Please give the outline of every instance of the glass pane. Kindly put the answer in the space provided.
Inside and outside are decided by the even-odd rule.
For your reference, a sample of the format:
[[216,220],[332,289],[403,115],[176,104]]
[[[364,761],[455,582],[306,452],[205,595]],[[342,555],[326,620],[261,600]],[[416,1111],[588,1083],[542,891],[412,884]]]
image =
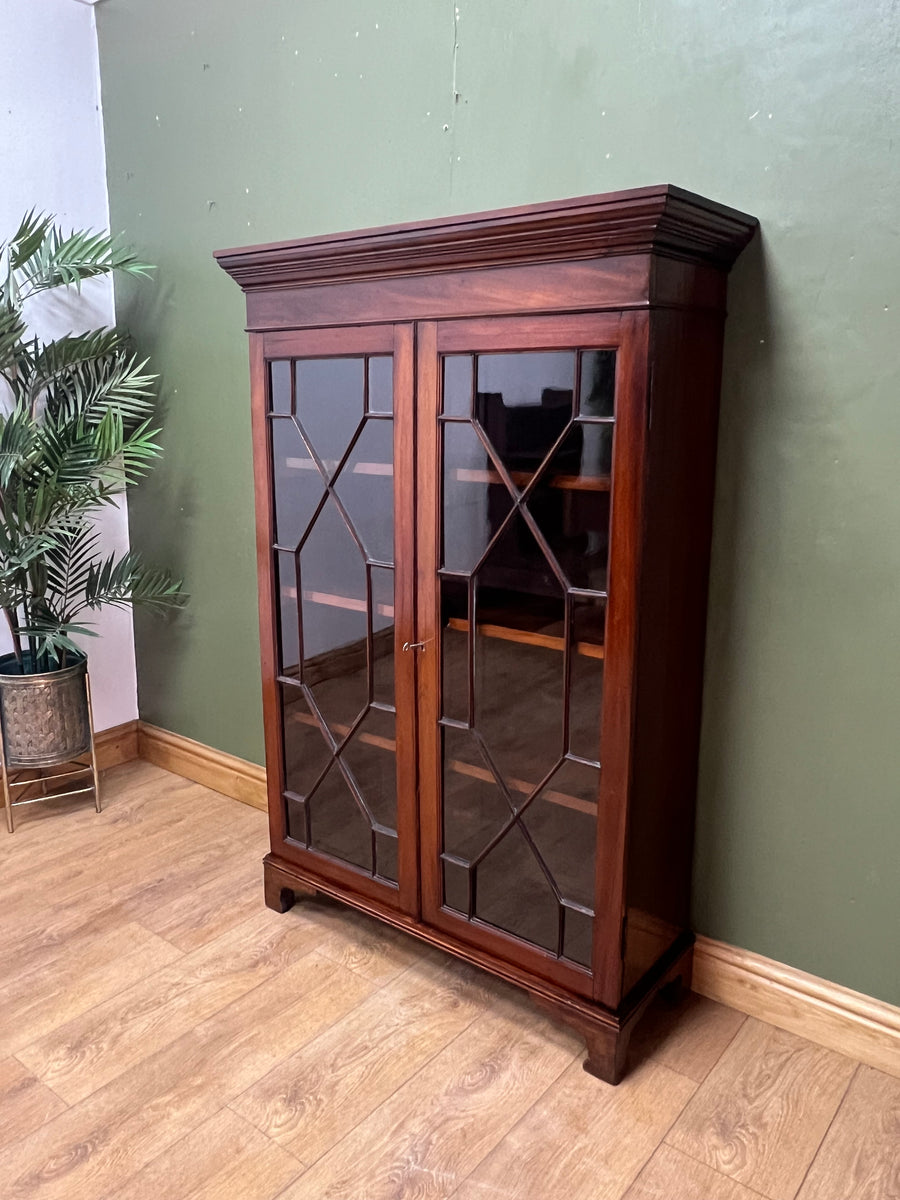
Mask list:
[[464,915],[470,914],[466,862],[471,864],[475,916],[584,966],[590,966],[594,894],[615,380],[615,351],[569,351],[477,355],[472,417],[467,421],[472,356],[450,356],[444,360],[444,418],[441,422],[443,507],[441,610],[442,718],[473,727],[443,726],[443,854],[463,863],[443,861],[445,904]]
[[453,862],[442,862],[444,886],[444,905],[466,915],[469,913],[469,888],[470,872],[468,868]]
[[491,464],[485,448],[470,424],[444,423],[443,428],[444,456],[443,485],[443,567],[450,571],[465,572],[473,570],[492,537],[512,507],[512,498]]
[[494,762],[510,789],[527,795],[555,765],[564,754],[564,628],[565,598],[561,587],[551,572],[522,564],[543,562],[532,535],[518,513],[476,576],[476,632],[474,652],[475,686],[475,727],[483,737]]
[[368,807],[378,824],[392,830],[396,829],[397,819],[396,790],[396,747],[394,714],[371,709],[340,756],[349,768]]
[[329,497],[300,552],[304,657],[303,681],[309,686],[327,722],[339,740],[367,705],[369,696],[367,662],[367,583],[365,563],[334,501]]
[[476,868],[476,891],[475,916],[517,936],[551,951],[556,951],[559,937],[559,904],[537,858],[518,825],[514,825],[498,844]]
[[287,837],[304,845],[307,844],[306,802],[292,795],[285,795]]
[[299,677],[299,615],[296,564],[293,554],[281,551],[275,554],[276,584],[279,600],[279,674]]
[[545,458],[548,451],[572,419],[576,354],[572,352],[555,353],[518,353],[478,356],[475,414],[496,452],[518,485],[522,486]]
[[396,836],[380,831],[376,831],[375,836],[376,859],[375,870],[376,874],[394,883],[398,883],[398,840]]
[[457,857],[470,861],[484,851],[490,840],[499,833],[510,816],[510,807],[470,732],[445,726],[442,731],[443,739],[443,850]]
[[373,868],[372,853],[372,830],[370,820],[359,804],[338,766],[334,762],[323,780],[307,800],[309,815],[311,847],[357,866],[371,873]]
[[290,359],[270,362],[270,410],[274,413],[282,415],[291,415],[291,364]]
[[293,548],[299,543],[321,500],[325,489],[322,478],[292,418],[272,418],[272,434],[273,476],[276,540],[282,546]]
[[468,621],[468,582],[444,577],[440,582],[441,594],[442,657],[442,716],[465,722],[469,719],[468,679]]
[[587,419],[594,418],[612,418],[614,413],[616,352],[612,350],[583,351],[581,363],[579,417]]
[[[371,565],[369,559],[393,562],[393,484],[392,359],[388,356],[362,357],[300,360],[294,363],[296,416],[272,416],[277,535],[286,548],[275,553],[282,675],[299,676],[297,685],[283,684],[285,803],[289,835],[312,848],[397,883],[395,713],[371,705],[394,705],[394,573],[392,567]],[[277,364],[272,383],[289,396],[276,404],[290,414],[291,363]]]
[[593,917],[572,908],[565,908],[564,956],[571,960],[589,968],[591,964],[591,958],[593,935]]
[[345,507],[352,523],[365,548],[370,559],[386,563],[393,562],[393,422],[379,419],[367,419],[350,455],[335,482],[335,490]]
[[373,657],[372,671],[373,677],[373,698],[376,702],[393,706],[395,702],[394,684],[395,670],[394,572],[390,568],[370,567],[370,574],[372,595]]
[[572,636],[574,652],[571,657],[569,699],[569,752],[597,763],[600,758],[600,714],[602,702],[606,601],[600,597],[574,597],[572,603]]
[[368,383],[369,387],[368,396],[368,408],[370,412],[391,413],[393,404],[393,359],[389,356],[371,357],[368,361]]
[[316,784],[332,757],[330,746],[299,688],[288,684],[281,684],[283,710],[285,789],[304,798]]
[[551,459],[527,501],[528,510],[534,518],[565,576],[573,587],[602,591],[606,587],[608,567],[612,425],[573,425]]
[[473,357],[469,355],[445,356],[443,363],[443,399],[442,410],[444,415],[470,417],[472,412],[473,369],[474,362]]
[[586,908],[592,907],[594,890],[596,823],[599,769],[566,760],[521,817],[562,897]]
[[364,415],[364,358],[330,358],[301,360],[296,363],[296,403],[299,422],[330,477],[347,448]]

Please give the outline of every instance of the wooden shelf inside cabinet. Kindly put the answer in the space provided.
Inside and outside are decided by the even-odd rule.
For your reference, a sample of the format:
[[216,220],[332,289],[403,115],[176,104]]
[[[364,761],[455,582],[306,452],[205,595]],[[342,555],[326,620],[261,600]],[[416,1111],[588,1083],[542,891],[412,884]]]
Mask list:
[[[541,479],[538,486],[544,486],[554,489],[569,491],[610,492],[610,476],[577,475],[569,474],[557,474]],[[455,479],[461,482],[499,484],[505,483],[498,472],[488,469],[456,468],[453,473]],[[510,478],[517,487],[524,488],[534,477],[534,473],[522,471],[509,471]]]
[[[312,590],[304,590],[302,594],[304,600],[314,604],[360,612],[367,613],[368,603],[365,599],[332,593],[328,593]],[[394,606],[382,603],[375,605],[374,610],[378,615],[388,618],[394,618]],[[282,594],[291,599],[297,599],[297,591],[295,587],[288,586],[282,589]]]
[[[561,652],[565,649],[565,641],[563,637],[490,623],[479,623],[475,626],[477,631],[482,636],[552,649]],[[601,659],[606,655],[604,645],[583,641],[574,644],[574,648],[579,655]],[[469,620],[462,618],[449,618],[446,623],[448,628],[467,633],[469,629]]]
[[[350,473],[360,475],[387,477],[393,477],[393,464],[385,462],[368,462],[358,461],[353,464]],[[288,470],[309,471],[319,472],[317,464],[310,458],[287,457],[283,461],[285,466]],[[333,464],[326,464],[328,468]]]
[[[596,814],[597,804],[552,788],[546,788],[540,794],[542,799],[550,803],[592,815]],[[488,769],[452,758],[447,765],[456,774],[489,783],[494,783],[494,777]],[[360,742],[396,754],[396,740],[362,732],[357,736]],[[529,797],[534,791],[537,783],[511,777],[507,782],[511,790]],[[287,719],[318,728],[318,722],[311,714],[303,712],[292,712]],[[350,732],[350,725],[331,725],[332,732],[344,737]]]
[[[357,739],[364,744],[388,751],[396,754],[396,740],[364,732],[360,732]],[[318,728],[318,722],[311,714],[303,712],[294,712],[289,715],[289,719],[300,723]],[[338,723],[332,723],[330,729],[341,738],[346,737],[350,730],[351,726]]]
[[[717,424],[727,272],[756,229],[754,218],[669,184],[621,192],[219,252],[216,259],[245,292],[250,338],[264,707],[272,850],[265,863],[266,903],[281,911],[318,889],[515,984],[586,1039],[586,1070],[613,1084],[622,1076],[631,1030],[656,993],[669,983],[690,983],[692,933],[688,928]],[[314,363],[291,375],[283,361]],[[291,546],[277,544],[277,530],[290,530]]]

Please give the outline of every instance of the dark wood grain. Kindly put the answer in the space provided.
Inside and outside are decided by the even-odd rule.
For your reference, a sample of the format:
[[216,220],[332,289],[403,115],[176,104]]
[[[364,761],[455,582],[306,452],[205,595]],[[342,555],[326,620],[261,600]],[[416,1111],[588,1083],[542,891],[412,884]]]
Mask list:
[[[265,867],[267,903],[283,910],[300,894],[317,892],[343,901],[514,983],[581,1033],[589,1045],[588,1069],[613,1082],[621,1075],[631,1029],[660,987],[690,976],[689,896],[722,333],[727,270],[756,228],[755,219],[668,185],[218,253],[218,262],[246,291],[251,354],[261,631],[272,850]],[[562,907],[556,934],[513,933],[515,908],[528,904],[527,884],[511,878],[492,922],[450,907],[444,900],[441,732],[442,621],[439,576],[443,500],[438,411],[442,354],[591,349],[617,351],[613,462],[600,487],[580,488],[568,464],[556,474],[574,482],[562,490],[569,506],[610,496],[608,585],[583,592],[606,602],[605,627],[586,645],[604,666],[596,712],[601,734],[599,794],[568,806],[582,821],[596,819],[593,942],[589,968],[564,956]],[[266,361],[277,358],[371,355],[394,356],[395,670],[396,738],[380,739],[384,751],[396,749],[399,887],[288,838],[283,807],[282,718],[277,678],[271,465],[266,414]],[[564,729],[571,723],[571,606],[563,619],[537,617],[518,631],[488,606],[488,623],[510,656],[562,651]],[[470,486],[519,489],[526,507],[517,509],[546,560],[553,563],[549,542],[527,505],[541,478],[537,467],[502,461],[493,453]],[[522,737],[516,744],[509,795],[528,798],[528,782],[543,779]],[[465,612],[446,625],[456,638],[470,633]],[[464,762],[461,788],[487,774]],[[534,664],[530,685],[541,688],[541,665]],[[500,690],[517,675],[505,662]],[[474,682],[468,678],[469,712],[474,715]],[[525,824],[518,831],[539,857]]]
[[425,322],[418,325],[416,390],[417,424],[417,476],[419,483],[416,550],[418,599],[417,620],[417,640],[425,644],[418,661],[419,803],[422,913],[431,915],[440,910],[443,900],[442,870],[434,848],[441,845],[441,786],[440,737],[437,722],[441,696],[440,627],[438,583],[440,486],[439,479],[438,413],[439,363],[437,355],[437,325]]
[[629,817],[629,794],[633,765],[634,663],[637,650],[638,594],[644,479],[649,320],[646,314],[633,313],[622,316],[623,338],[617,368],[609,574],[610,578],[606,628],[607,653],[604,670],[604,700],[601,724],[601,774],[597,829],[596,908],[593,966],[595,1000],[615,1010],[623,996],[622,932],[625,913],[625,856]]
[[394,357],[394,423],[395,631],[394,648],[396,701],[397,815],[400,903],[406,912],[417,917],[420,913],[418,819],[416,790],[417,652],[403,651],[403,646],[417,641],[415,618],[416,592],[415,555],[411,550],[415,543],[416,513],[414,350],[414,326],[405,324],[395,326]]
[[251,418],[255,499],[257,569],[259,584],[259,624],[264,732],[266,753],[269,825],[272,844],[282,844],[286,834],[286,818],[282,799],[284,770],[281,749],[281,723],[280,700],[277,680],[277,626],[275,589],[272,567],[272,547],[274,540],[274,500],[269,439],[269,424],[266,418],[268,385],[266,360],[262,336],[250,334]]
[[641,563],[640,598],[635,608],[639,622],[634,692],[636,708],[630,827],[626,868],[629,924],[626,936],[624,990],[633,986],[680,931],[688,926],[698,759],[722,337],[722,316],[665,311],[652,315],[650,355],[652,374]]
[[394,274],[431,273],[450,268],[479,268],[500,263],[565,261],[592,256],[658,253],[729,267],[755,230],[756,219],[668,184],[651,187],[494,211],[217,252],[216,261],[244,288],[318,284],[330,280],[386,279]]

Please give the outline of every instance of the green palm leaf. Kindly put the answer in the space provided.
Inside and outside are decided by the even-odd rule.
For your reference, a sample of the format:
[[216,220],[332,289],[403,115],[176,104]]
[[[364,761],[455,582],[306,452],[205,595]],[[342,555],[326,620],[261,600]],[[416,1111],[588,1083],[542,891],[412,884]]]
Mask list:
[[109,234],[80,231],[64,234],[53,217],[30,211],[0,252],[0,373],[11,389],[12,405],[0,415],[0,605],[13,632],[17,656],[24,659],[22,639],[30,640],[31,664],[63,661],[76,647],[72,637],[92,630],[75,622],[79,613],[106,605],[125,607],[138,603],[157,610],[183,604],[187,597],[170,572],[146,565],[137,553],[101,558],[93,514],[146,474],[161,452],[152,420],[155,379],[121,330],[101,329],[43,344],[27,335],[21,304],[37,292],[61,286],[79,288],[82,280],[116,271],[142,276],[151,269]]
[[25,299],[38,292],[61,286],[74,286],[78,291],[83,280],[117,271],[138,275],[147,275],[153,267],[142,262],[128,249],[120,245],[118,239],[107,234],[75,230],[66,237],[59,226],[53,224],[53,218],[41,217],[27,230],[24,238],[12,241],[17,251],[10,259],[21,299]]
[[137,551],[130,551],[118,558],[114,555],[92,566],[84,591],[86,606],[94,609],[106,604],[116,607],[128,607],[134,604],[157,610],[182,606],[187,599],[180,580],[175,579],[170,571],[146,565]]
[[81,416],[90,424],[98,423],[110,408],[118,409],[126,424],[135,424],[147,418],[153,410],[153,387],[157,377],[144,371],[147,360],[138,360],[120,331],[102,330],[93,334],[59,339],[36,358],[32,386],[32,394],[45,393],[48,414],[71,419]]

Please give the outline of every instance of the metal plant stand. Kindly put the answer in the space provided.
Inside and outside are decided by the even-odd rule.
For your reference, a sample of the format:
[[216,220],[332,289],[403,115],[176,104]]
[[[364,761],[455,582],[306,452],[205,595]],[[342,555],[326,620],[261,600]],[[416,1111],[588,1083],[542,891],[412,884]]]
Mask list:
[[[0,740],[0,767],[8,832],[15,832],[13,809],[24,805],[93,792],[96,812],[102,811],[95,744],[90,682],[85,662],[66,670],[53,673],[51,686],[44,683],[49,676],[29,676],[13,677],[16,695],[4,690],[2,705],[2,736]],[[63,781],[85,779],[84,786],[58,785]],[[4,689],[9,689],[10,677],[5,677]]]

